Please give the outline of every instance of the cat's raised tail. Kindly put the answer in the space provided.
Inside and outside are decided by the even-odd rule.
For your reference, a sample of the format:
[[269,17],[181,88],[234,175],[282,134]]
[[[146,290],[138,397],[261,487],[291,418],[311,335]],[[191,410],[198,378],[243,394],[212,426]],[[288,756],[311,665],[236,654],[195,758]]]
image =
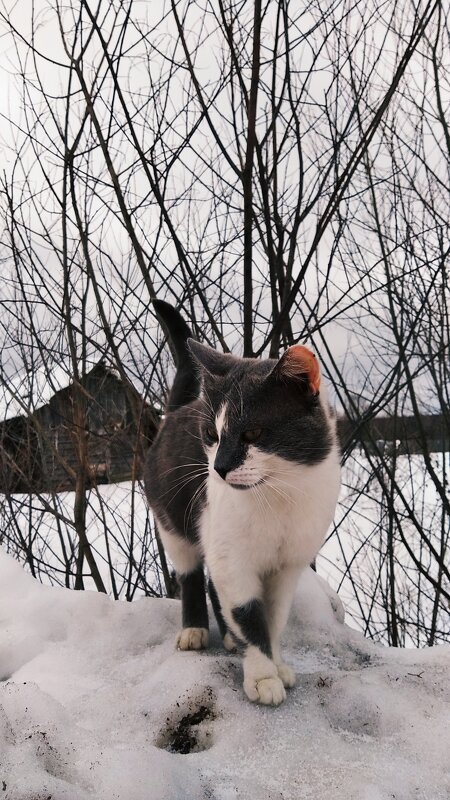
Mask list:
[[152,304],[157,317],[170,340],[177,370],[167,403],[167,410],[172,411],[191,402],[199,396],[200,388],[200,381],[197,368],[192,357],[191,352],[187,344],[187,340],[193,337],[189,327],[179,312],[173,307],[164,301],[155,299]]

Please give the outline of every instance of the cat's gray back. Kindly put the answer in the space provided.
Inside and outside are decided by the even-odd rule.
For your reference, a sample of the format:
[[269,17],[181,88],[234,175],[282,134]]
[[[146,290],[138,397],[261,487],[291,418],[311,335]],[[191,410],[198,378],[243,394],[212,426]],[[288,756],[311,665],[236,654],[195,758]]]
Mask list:
[[207,459],[201,439],[201,427],[200,423],[203,413],[203,402],[199,399],[167,414],[161,425],[146,462],[144,479],[147,497],[151,506],[157,517],[168,530],[186,537],[193,542],[198,540],[198,522],[206,501],[206,487]]

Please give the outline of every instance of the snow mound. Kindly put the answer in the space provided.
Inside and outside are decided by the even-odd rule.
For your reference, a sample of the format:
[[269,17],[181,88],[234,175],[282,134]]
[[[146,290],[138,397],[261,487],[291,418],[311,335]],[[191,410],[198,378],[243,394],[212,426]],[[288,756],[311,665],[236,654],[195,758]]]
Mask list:
[[423,651],[398,651],[375,646],[343,624],[343,607],[324,581],[308,570],[300,582],[285,639],[285,659],[296,669],[299,682],[279,709],[251,705],[243,696],[240,658],[223,652],[216,629],[212,629],[212,646],[207,653],[181,653],[173,648],[179,621],[179,601],[143,599],[130,604],[115,601],[93,592],[76,592],[42,586],[0,549],[0,797],[10,800],[227,800],[393,800],[447,800],[450,796],[450,647],[443,646]]

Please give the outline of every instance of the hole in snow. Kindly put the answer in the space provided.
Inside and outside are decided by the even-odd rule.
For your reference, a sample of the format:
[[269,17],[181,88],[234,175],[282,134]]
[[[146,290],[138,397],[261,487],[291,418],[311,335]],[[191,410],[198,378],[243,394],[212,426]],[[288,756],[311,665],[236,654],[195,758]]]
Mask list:
[[177,709],[172,715],[167,717],[165,727],[161,730],[155,745],[172,753],[185,754],[207,750],[213,745],[213,739],[210,724],[217,716],[215,708],[215,696],[211,687],[207,687],[196,699],[177,703]]

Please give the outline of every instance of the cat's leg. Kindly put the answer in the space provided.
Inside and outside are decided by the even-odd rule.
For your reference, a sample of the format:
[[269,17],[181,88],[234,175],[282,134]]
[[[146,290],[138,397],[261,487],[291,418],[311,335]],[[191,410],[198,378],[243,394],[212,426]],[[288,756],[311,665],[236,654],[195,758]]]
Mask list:
[[296,680],[295,673],[291,667],[283,662],[280,649],[281,636],[286,625],[300,572],[297,568],[286,568],[268,576],[264,583],[264,595],[267,614],[272,656],[280,678],[286,688],[294,687]]
[[196,543],[189,542],[187,538],[168,530],[158,522],[158,532],[167,553],[175,568],[181,591],[182,619],[182,629],[178,635],[176,643],[179,650],[199,650],[208,647],[209,632],[208,617],[206,600],[205,581],[202,556],[200,549]]
[[244,675],[244,690],[250,700],[269,705],[278,705],[285,700],[286,695],[283,683],[278,674],[278,669],[273,660],[268,623],[263,601],[259,598],[253,598],[245,603],[234,607],[231,612],[241,634],[241,638],[246,646],[243,665]]
[[205,578],[202,562],[195,569],[187,573],[178,574],[181,593],[182,613],[182,629],[177,639],[177,647],[181,650],[197,650],[206,648],[208,644],[208,617],[205,588]]
[[278,674],[278,669],[273,661],[269,629],[263,598],[262,584],[255,576],[252,580],[247,573],[244,580],[241,572],[236,582],[228,575],[228,580],[215,576],[213,571],[212,578],[217,589],[224,619],[237,641],[245,647],[243,667],[244,675],[244,690],[250,700],[269,705],[279,705],[286,697],[284,685]]
[[231,652],[236,652],[236,643],[233,638],[224,619],[218,595],[214,585],[211,579],[209,579],[208,588],[211,602],[225,649]]

